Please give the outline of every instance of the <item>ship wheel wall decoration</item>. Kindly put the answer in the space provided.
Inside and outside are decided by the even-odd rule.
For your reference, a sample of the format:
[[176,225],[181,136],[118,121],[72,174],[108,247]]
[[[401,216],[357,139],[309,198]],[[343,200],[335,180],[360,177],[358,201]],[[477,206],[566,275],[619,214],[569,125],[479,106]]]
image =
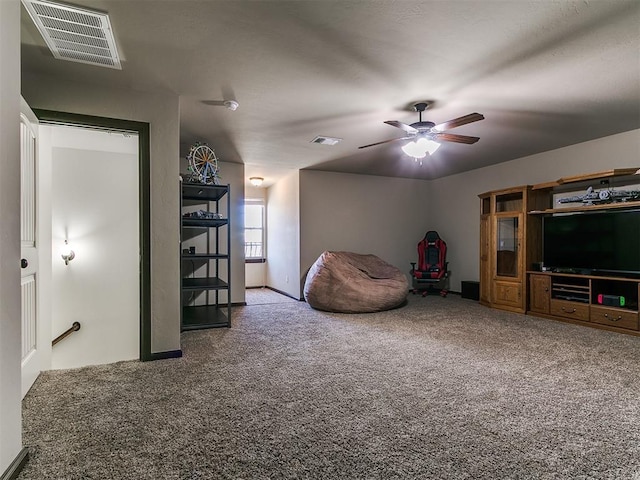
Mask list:
[[218,160],[214,150],[205,143],[196,143],[191,148],[187,158],[189,165],[189,170],[191,173],[191,181],[195,181],[200,183],[220,185],[220,180]]

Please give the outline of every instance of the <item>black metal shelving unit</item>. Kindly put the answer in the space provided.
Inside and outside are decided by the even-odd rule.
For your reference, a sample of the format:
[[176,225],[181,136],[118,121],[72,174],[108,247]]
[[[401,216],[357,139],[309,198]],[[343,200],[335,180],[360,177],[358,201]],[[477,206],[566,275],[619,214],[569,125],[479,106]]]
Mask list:
[[[182,300],[181,317],[181,331],[231,326],[230,248],[231,244],[230,227],[230,185],[209,185],[181,181],[181,197],[180,201],[181,219],[181,293]],[[217,218],[201,218],[188,215],[200,210]],[[195,249],[194,253],[190,252],[190,247]]]

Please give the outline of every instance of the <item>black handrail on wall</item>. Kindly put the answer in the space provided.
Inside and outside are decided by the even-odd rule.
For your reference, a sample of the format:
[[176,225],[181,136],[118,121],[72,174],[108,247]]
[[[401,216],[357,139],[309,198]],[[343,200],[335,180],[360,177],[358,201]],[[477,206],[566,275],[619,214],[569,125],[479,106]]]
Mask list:
[[54,346],[59,342],[65,338],[72,333],[79,330],[81,328],[81,324],[78,321],[74,322],[70,328],[57,337],[52,341],[52,346]]

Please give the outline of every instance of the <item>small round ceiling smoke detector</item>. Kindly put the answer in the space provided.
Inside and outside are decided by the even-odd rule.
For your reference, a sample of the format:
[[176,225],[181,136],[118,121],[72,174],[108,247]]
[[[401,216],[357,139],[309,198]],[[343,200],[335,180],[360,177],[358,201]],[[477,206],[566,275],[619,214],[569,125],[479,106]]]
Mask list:
[[237,101],[233,100],[227,100],[223,102],[224,106],[228,109],[234,111],[239,107],[239,103]]

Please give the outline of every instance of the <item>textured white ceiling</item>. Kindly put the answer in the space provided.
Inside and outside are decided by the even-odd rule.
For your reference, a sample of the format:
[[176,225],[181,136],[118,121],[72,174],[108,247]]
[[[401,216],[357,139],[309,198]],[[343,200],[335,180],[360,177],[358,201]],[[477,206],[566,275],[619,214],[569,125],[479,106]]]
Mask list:
[[[220,160],[245,163],[247,173],[274,177],[298,168],[418,178],[436,178],[640,127],[640,4],[637,0],[595,1],[454,1],[352,1],[298,1],[78,0],[73,3],[109,12],[124,65],[120,72],[56,60],[40,47],[44,44],[23,15],[23,69],[99,84],[177,93],[181,100],[181,149],[184,155],[194,141],[206,141],[215,148]],[[487,119],[450,131],[482,138],[474,145],[446,143],[421,167],[402,154],[400,141],[359,151],[358,146],[403,136],[403,131],[384,124],[383,120],[418,121],[410,106],[421,99],[435,102],[422,118],[437,123],[477,111]],[[317,134],[345,139],[335,147],[309,143]],[[241,107],[233,113],[220,104],[227,99],[237,99]]]

